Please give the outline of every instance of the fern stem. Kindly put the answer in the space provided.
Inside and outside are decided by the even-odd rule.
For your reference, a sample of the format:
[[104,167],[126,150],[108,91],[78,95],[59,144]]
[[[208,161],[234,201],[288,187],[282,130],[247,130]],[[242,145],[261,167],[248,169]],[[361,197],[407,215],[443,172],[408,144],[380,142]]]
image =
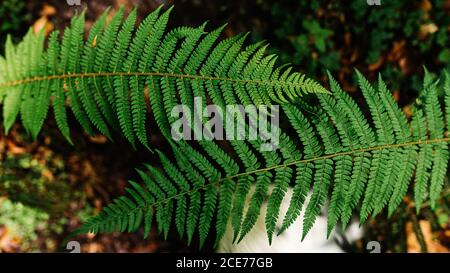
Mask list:
[[424,235],[418,219],[416,215],[413,211],[409,210],[413,228],[413,230],[418,242],[419,242],[420,248],[422,253],[427,253],[428,251],[427,244],[426,244]]
[[[57,74],[53,75],[32,77],[19,80],[0,83],[0,88],[8,87],[12,87],[24,84],[50,80],[58,80],[74,78],[115,77],[113,76],[132,77],[155,77],[168,78],[189,79],[193,79],[207,81],[226,81],[236,83],[267,85],[274,86],[280,84],[287,85],[293,88],[300,88],[305,85],[302,83],[295,83],[276,80],[261,80],[239,79],[220,77],[216,77],[199,75],[181,74],[157,72],[100,72],[84,73],[62,74]],[[324,90],[319,90],[323,93],[326,92],[325,88]]]

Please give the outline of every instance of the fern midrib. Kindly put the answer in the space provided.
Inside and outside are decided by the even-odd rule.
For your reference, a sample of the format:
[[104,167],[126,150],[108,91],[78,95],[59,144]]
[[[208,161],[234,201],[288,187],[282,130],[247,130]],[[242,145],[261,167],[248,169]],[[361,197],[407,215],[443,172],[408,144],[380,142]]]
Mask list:
[[21,80],[11,81],[0,83],[0,88],[8,87],[12,87],[24,84],[32,83],[41,81],[54,80],[59,80],[72,78],[107,77],[121,76],[124,77],[140,77],[150,77],[150,76],[154,77],[188,79],[193,79],[206,81],[210,80],[221,81],[225,81],[237,83],[242,83],[266,85],[274,85],[279,84],[288,85],[295,88],[301,88],[305,85],[302,83],[294,83],[277,80],[260,80],[242,79],[238,79],[223,77],[206,76],[200,75],[182,74],[158,72],[93,72],[91,73],[87,73],[59,74],[44,76],[40,76],[22,79]]
[[[213,185],[217,185],[224,181],[228,180],[232,180],[240,177],[264,172],[270,171],[281,168],[285,168],[291,166],[308,163],[321,160],[330,159],[337,157],[348,155],[352,155],[358,153],[377,151],[387,149],[399,148],[411,146],[424,145],[430,145],[438,143],[443,143],[450,142],[450,137],[445,137],[447,138],[442,138],[401,143],[375,146],[367,148],[335,153],[311,158],[299,160],[283,164],[241,173],[225,177],[213,182],[204,184],[203,186],[181,192],[177,194],[163,199],[155,202],[151,204],[139,205],[132,210],[128,211],[127,215],[145,207],[153,207],[167,202],[173,199],[195,192],[206,189],[208,187]],[[115,218],[119,217],[121,216],[115,215],[111,217]]]

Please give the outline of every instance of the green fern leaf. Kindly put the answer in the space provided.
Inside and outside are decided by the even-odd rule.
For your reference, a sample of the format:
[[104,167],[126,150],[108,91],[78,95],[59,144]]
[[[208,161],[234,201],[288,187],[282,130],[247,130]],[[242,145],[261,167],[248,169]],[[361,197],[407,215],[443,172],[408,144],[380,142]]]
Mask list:
[[[165,11],[160,7],[136,27],[136,9],[122,22],[125,12],[120,8],[107,24],[105,11],[84,40],[84,13],[74,16],[70,25],[60,38],[57,32],[51,33],[45,49],[43,35],[29,32],[17,46],[7,39],[5,57],[0,57],[0,99],[3,109],[4,128],[7,133],[16,121],[18,114],[26,131],[36,138],[44,123],[51,105],[59,129],[65,138],[71,141],[67,109],[72,111],[77,121],[89,135],[98,132],[110,138],[117,131],[135,147],[138,142],[150,149],[146,121],[150,113],[172,149],[172,157],[157,151],[161,167],[154,165],[137,170],[141,183],[131,181],[125,195],[119,197],[83,225],[78,232],[133,232],[143,226],[145,238],[150,235],[153,219],[159,232],[167,237],[173,223],[180,237],[186,235],[188,243],[192,243],[194,236],[198,231],[200,247],[206,243],[212,227],[216,227],[216,243],[223,237],[230,223],[234,240],[240,241],[249,233],[262,213],[261,209],[267,201],[265,220],[269,243],[297,220],[304,206],[302,240],[306,236],[328,201],[328,236],[339,221],[346,227],[355,210],[360,210],[361,223],[387,208],[389,215],[393,214],[406,194],[413,175],[415,204],[418,211],[429,197],[431,207],[435,208],[442,191],[449,157],[447,131],[449,126],[450,82],[448,73],[442,86],[425,72],[424,89],[414,108],[412,122],[408,120],[396,103],[380,76],[376,89],[356,70],[357,79],[370,113],[370,119],[329,74],[331,93],[315,81],[293,71],[291,67],[276,65],[277,56],[265,54],[267,46],[262,42],[245,46],[248,33],[217,41],[224,26],[208,33],[205,24],[196,28],[184,27],[166,30],[172,7]],[[183,104],[193,108],[198,97],[202,98],[202,106],[211,103],[221,107],[229,105],[258,106],[280,105],[283,122],[273,130],[279,132],[278,149],[271,151],[261,150],[266,143],[261,139],[229,140],[208,140],[195,138],[191,143],[183,140],[175,142],[171,135],[171,126],[176,119],[170,114],[174,106]],[[280,229],[276,230],[282,201],[291,185],[294,192]],[[446,113],[444,117],[438,96],[444,88]],[[233,121],[221,115],[224,126],[231,126]],[[201,131],[190,122],[192,132],[196,137]],[[238,123],[248,132],[255,125]],[[196,114],[203,126],[209,121]],[[233,117],[243,118],[242,112]],[[313,192],[307,201],[308,192]]]

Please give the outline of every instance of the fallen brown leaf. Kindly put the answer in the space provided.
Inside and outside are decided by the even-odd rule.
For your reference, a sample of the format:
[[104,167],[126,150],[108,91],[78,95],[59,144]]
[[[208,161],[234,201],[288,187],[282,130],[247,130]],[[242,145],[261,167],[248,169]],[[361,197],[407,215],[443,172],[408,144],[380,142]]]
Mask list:
[[404,54],[406,43],[405,39],[401,41],[395,41],[393,44],[393,46],[387,57],[388,61],[393,62],[394,62],[400,59]]
[[400,97],[400,93],[399,90],[394,90],[392,94],[395,101],[398,102]]
[[33,25],[33,31],[34,33],[38,33],[43,30],[44,30],[45,36],[48,36],[49,34],[54,28],[53,24],[49,21],[47,16],[41,16]]
[[369,65],[368,68],[369,71],[375,71],[379,69],[384,63],[385,56],[381,56],[376,62]]
[[103,135],[97,135],[93,136],[88,136],[89,141],[96,144],[103,144],[107,142],[109,140]]
[[429,24],[425,24],[420,27],[418,35],[420,40],[421,38],[422,40],[428,37],[428,35],[432,34],[438,31],[440,29],[433,23],[427,23]]
[[42,177],[44,177],[49,181],[51,182],[54,181],[54,177],[53,173],[49,170],[48,169],[44,169],[41,173]]
[[430,1],[428,0],[422,0],[421,5],[420,3],[420,8],[425,12],[423,13],[427,13],[432,9],[432,5]]
[[55,7],[52,6],[46,3],[44,3],[43,7],[40,13],[41,16],[51,16],[56,14],[56,10]]
[[7,152],[11,154],[16,155],[27,153],[26,148],[17,146],[13,141],[9,140],[7,140]]

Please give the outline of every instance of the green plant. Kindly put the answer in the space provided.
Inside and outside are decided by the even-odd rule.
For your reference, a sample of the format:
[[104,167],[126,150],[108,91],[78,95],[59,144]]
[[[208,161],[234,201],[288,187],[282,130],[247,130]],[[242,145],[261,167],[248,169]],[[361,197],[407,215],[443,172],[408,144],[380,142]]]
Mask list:
[[[31,206],[18,202],[14,202],[4,198],[0,198],[0,227],[6,228],[8,232],[8,236],[12,239],[20,242],[20,251],[39,251],[39,245],[44,244],[46,249],[54,251],[58,246],[56,241],[54,240],[55,236],[62,234],[64,226],[67,220],[63,218],[55,219],[46,211],[40,209],[35,206]],[[41,241],[39,239],[40,235],[46,238],[45,240]]]
[[[22,150],[17,153],[8,153],[8,147],[5,152],[4,146],[9,146],[5,136],[1,135],[0,140],[0,231],[3,242],[11,242],[0,245],[0,252],[7,251],[56,251],[62,235],[70,222],[66,218],[71,212],[73,204],[82,200],[83,192],[74,186],[70,179],[66,163],[61,156],[51,152],[48,142],[45,148],[41,147],[31,151]],[[15,130],[9,138],[14,140],[14,148],[27,143],[28,136],[19,134]],[[76,210],[76,214],[89,212],[84,208],[80,210]],[[45,131],[47,139],[50,130]]]
[[[40,130],[52,98],[54,112],[60,131],[69,139],[69,128],[66,113],[66,97],[77,120],[88,133],[93,133],[93,126],[111,139],[110,128],[118,128],[134,147],[137,139],[148,148],[145,123],[146,100],[144,93],[148,93],[152,113],[159,128],[173,149],[173,159],[157,150],[163,168],[147,165],[137,172],[143,184],[131,181],[126,195],[119,197],[99,214],[86,222],[77,232],[136,231],[143,223],[145,236],[149,235],[152,219],[156,218],[159,231],[167,236],[173,219],[180,236],[187,235],[189,243],[198,229],[201,246],[205,242],[215,217],[217,240],[223,235],[230,218],[232,223],[236,240],[242,239],[252,228],[259,214],[262,202],[268,197],[266,224],[269,239],[285,230],[298,217],[310,188],[313,196],[305,208],[303,239],[308,232],[332,190],[328,215],[328,234],[340,219],[345,227],[362,198],[360,212],[361,222],[388,207],[389,215],[393,213],[405,195],[415,170],[415,199],[417,211],[428,196],[434,208],[443,187],[448,161],[448,140],[437,92],[444,92],[447,112],[446,121],[450,121],[450,79],[447,75],[442,83],[435,82],[429,74],[425,76],[423,91],[410,122],[397,105],[380,76],[376,89],[357,71],[357,78],[371,115],[370,120],[330,75],[331,94],[316,82],[283,66],[274,69],[276,57],[263,55],[266,47],[259,43],[242,48],[246,35],[240,35],[215,43],[222,28],[209,33],[202,39],[205,25],[198,28],[181,27],[164,34],[170,10],[160,14],[161,8],[149,15],[134,33],[135,10],[131,12],[119,31],[123,10],[119,11],[104,29],[106,12],[91,29],[87,41],[83,42],[83,14],[73,18],[71,27],[64,32],[61,47],[56,33],[50,34],[48,50],[43,49],[43,36],[30,34],[15,48],[9,39],[6,48],[6,59],[0,60],[0,91],[2,95],[6,132],[11,127],[19,113],[26,130],[35,137]],[[279,150],[270,152],[260,151],[262,140],[230,140],[223,142],[200,140],[192,142],[174,141],[170,137],[171,109],[180,102],[192,108],[194,97],[200,97],[221,107],[228,105],[263,105],[280,104],[287,124],[281,126]],[[276,229],[280,203],[289,184],[294,186],[294,195],[280,231]],[[244,213],[244,201],[249,193],[251,197],[248,210]],[[249,192],[252,183],[256,184],[254,192]],[[269,192],[271,183],[275,187]]]
[[[266,39],[271,42],[270,51],[279,54],[281,61],[292,63],[310,75],[321,79],[326,73],[326,69],[339,74],[341,80],[350,79],[351,67],[357,67],[367,73],[368,78],[376,77],[376,73],[382,73],[386,82],[390,82],[392,89],[401,91],[405,101],[410,102],[412,89],[417,95],[421,87],[415,83],[420,80],[423,64],[436,73],[443,68],[449,68],[450,64],[448,56],[449,40],[450,9],[447,0],[424,0],[412,2],[403,0],[393,1],[386,1],[380,6],[371,6],[365,1],[339,1],[327,0],[318,2],[305,0],[294,1],[280,0],[276,1],[262,0],[256,2],[240,3],[239,8],[245,12],[244,18],[251,17],[250,22],[258,22],[253,32],[256,40]],[[228,7],[229,12],[236,10],[234,1],[218,1]],[[319,41],[325,38],[325,51],[320,50],[316,43],[319,36]],[[325,30],[330,35],[317,35],[317,30]]]
[[26,2],[22,1],[14,0],[4,0],[0,6],[0,18],[2,18],[2,22],[0,24],[0,52],[3,52],[6,35],[9,33],[14,33],[14,40],[18,39],[23,36],[23,29],[26,29],[27,24],[28,25],[31,18],[31,14],[26,10]]
[[[67,180],[67,176],[63,171],[63,166],[57,166],[62,163],[57,159],[49,160],[46,166],[39,163],[37,159],[33,158],[28,154],[18,156],[9,156],[5,158],[0,158],[2,163],[0,166],[0,196],[7,196],[11,201],[18,202],[31,207],[35,207],[47,211],[60,212],[67,207],[70,195],[70,191],[68,185],[60,182]],[[55,173],[56,181],[50,181],[42,174],[51,170]]]
[[46,213],[35,208],[31,208],[21,203],[14,203],[6,199],[0,198],[0,226],[5,226],[11,234],[12,237],[17,237],[24,242],[22,242],[22,247],[26,248],[30,248],[37,239],[38,236],[37,231],[44,228],[49,217]]
[[[105,29],[107,10],[91,29],[87,41],[83,43],[84,21],[84,13],[73,17],[71,26],[64,33],[61,44],[58,40],[58,32],[54,32],[50,35],[47,51],[43,50],[44,38],[43,33],[35,35],[30,30],[21,43],[14,47],[9,37],[6,43],[5,59],[0,59],[0,97],[3,101],[4,126],[7,133],[19,114],[24,127],[34,138],[38,134],[46,117],[51,100],[57,124],[63,135],[70,141],[70,134],[66,110],[67,99],[74,115],[85,131],[92,136],[94,128],[111,139],[110,127],[119,128],[128,141],[135,147],[136,139],[148,147],[146,131],[145,99],[143,89],[146,84],[150,89],[150,103],[158,124],[163,129],[168,121],[165,116],[165,109],[171,109],[175,87],[186,91],[180,93],[187,104],[192,92],[202,93],[206,86],[201,85],[187,86],[190,81],[210,84],[227,83],[235,90],[240,90],[243,95],[254,97],[256,87],[261,86],[277,90],[284,89],[295,94],[327,91],[314,81],[288,69],[282,75],[274,73],[273,68],[275,56],[266,57],[262,63],[256,56],[252,61],[253,66],[247,68],[247,73],[244,77],[232,70],[214,69],[220,57],[225,53],[226,49],[239,50],[247,35],[239,35],[213,46],[224,27],[216,30],[203,37],[205,24],[197,28],[185,27],[176,28],[164,35],[171,8],[160,15],[160,8],[148,16],[142,24],[135,30],[136,10],[132,11],[122,25],[123,9],[119,10]],[[259,50],[258,56],[262,56],[264,47],[260,44],[255,44],[252,50]],[[235,70],[244,66],[248,56],[236,65]],[[268,96],[258,103],[268,102]],[[247,90],[248,84],[254,87]]]
[[[164,154],[159,153],[163,168],[162,172],[151,165],[138,171],[144,185],[130,181],[129,195],[118,198],[101,213],[86,223],[82,230],[95,232],[128,231],[135,231],[143,220],[147,233],[155,210],[159,230],[167,234],[173,217],[181,237],[186,232],[190,241],[198,224],[201,243],[206,239],[215,212],[217,212],[216,228],[218,240],[223,234],[230,216],[236,239],[242,239],[254,224],[263,201],[269,194],[266,226],[270,241],[275,231],[279,205],[289,184],[294,180],[294,193],[289,210],[284,217],[281,233],[298,217],[307,193],[312,185],[313,194],[305,210],[303,237],[307,234],[328,197],[328,191],[332,189],[331,199],[328,211],[328,234],[340,219],[346,227],[353,211],[362,199],[360,214],[361,222],[365,222],[370,214],[377,215],[387,206],[389,214],[393,213],[406,193],[415,170],[414,189],[417,212],[429,193],[433,209],[442,189],[448,161],[448,139],[444,134],[444,123],[437,94],[438,88],[437,83],[431,81],[429,74],[425,79],[423,104],[417,106],[410,123],[394,101],[384,82],[380,78],[377,92],[360,73],[357,73],[359,82],[372,116],[373,127],[350,97],[342,91],[334,79],[330,76],[333,95],[317,95],[320,105],[316,107],[286,103],[282,107],[292,128],[296,130],[301,143],[297,143],[285,133],[281,135],[279,153],[257,153],[258,143],[232,143],[236,157],[231,157],[218,147],[204,143],[202,148],[194,148],[186,143],[171,143],[175,159],[173,164]],[[256,185],[247,213],[243,214],[245,199],[253,181]],[[450,79],[447,75],[445,86],[447,110],[450,102]],[[275,187],[271,194],[267,191],[272,180]],[[304,107],[311,108],[303,112]]]

